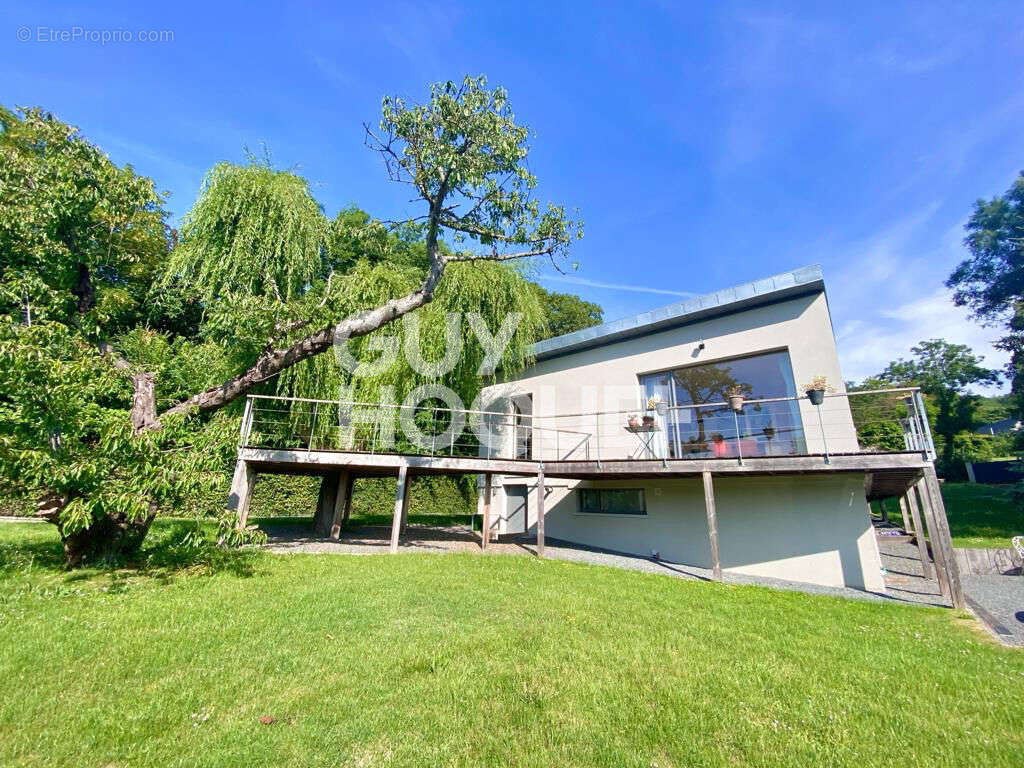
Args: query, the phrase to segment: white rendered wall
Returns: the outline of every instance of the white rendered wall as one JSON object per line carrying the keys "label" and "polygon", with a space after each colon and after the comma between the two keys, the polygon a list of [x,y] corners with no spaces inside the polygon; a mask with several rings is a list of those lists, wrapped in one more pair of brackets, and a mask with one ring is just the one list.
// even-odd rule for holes
{"label": "white rendered wall", "polygon": [[[590,456],[594,459],[599,441],[602,458],[624,458],[637,448],[636,437],[623,430],[626,414],[599,417],[563,416],[567,414],[614,410],[639,411],[642,401],[638,375],[696,364],[705,364],[763,352],[786,350],[789,355],[798,396],[803,386],[816,376],[825,376],[838,393],[844,390],[825,294],[817,293],[587,350],[537,362],[511,382],[486,387],[482,401],[517,394],[532,394],[534,415],[534,459],[566,458],[569,451],[584,438],[542,429],[575,430],[582,433],[600,433],[590,441]],[[846,397],[827,397],[821,409],[830,452],[850,452],[859,449]],[[799,403],[808,453],[820,453],[824,450],[817,410],[804,397]],[[503,454],[511,452],[511,434]],[[572,458],[584,458],[582,446]],[[706,347],[697,349],[702,340]]]}
{"label": "white rendered wall", "polygon": [[[865,500],[863,474],[838,474],[827,476],[748,477],[715,479],[721,563],[725,571],[828,586],[847,586],[884,593],[880,559]],[[546,503],[546,536],[647,557],[655,550],[665,561],[710,568],[710,552],[701,479],[685,479],[600,481],[548,481]],[[647,516],[597,515],[579,512],[574,486],[605,488],[645,488]],[[492,508],[496,531],[500,529],[505,513],[505,495],[502,487],[495,487]],[[530,529],[535,530],[537,504],[535,479],[525,482],[529,488],[528,508]],[[505,478],[505,485],[524,484],[523,478]]]}

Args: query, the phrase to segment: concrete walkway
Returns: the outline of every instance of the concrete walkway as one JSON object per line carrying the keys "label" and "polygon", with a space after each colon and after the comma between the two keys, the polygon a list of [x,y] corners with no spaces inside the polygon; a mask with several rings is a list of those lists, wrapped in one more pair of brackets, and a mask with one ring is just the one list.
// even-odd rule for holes
{"label": "concrete walkway", "polygon": [[[777,589],[865,600],[910,602],[937,605],[948,605],[940,595],[937,582],[923,578],[915,547],[901,543],[879,542],[883,564],[887,571],[888,595],[843,587],[832,587],[725,572],[723,576],[724,583],[765,586]],[[363,526],[343,533],[339,542],[314,537],[309,520],[294,523],[267,525],[268,549],[274,553],[384,554],[389,551],[390,528],[383,526]],[[645,557],[590,547],[548,538],[546,545],[546,556],[553,559],[653,573],[691,580],[711,580],[711,569],[653,560]],[[446,527],[409,525],[400,542],[401,552],[469,552],[482,554],[479,534],[463,526]],[[532,539],[492,542],[486,554],[535,555],[536,547]]]}
{"label": "concrete walkway", "polygon": [[1006,645],[1024,648],[1024,577],[1017,575],[1006,576],[1000,575],[965,575],[961,580],[969,606],[974,613],[987,625],[999,641]]}

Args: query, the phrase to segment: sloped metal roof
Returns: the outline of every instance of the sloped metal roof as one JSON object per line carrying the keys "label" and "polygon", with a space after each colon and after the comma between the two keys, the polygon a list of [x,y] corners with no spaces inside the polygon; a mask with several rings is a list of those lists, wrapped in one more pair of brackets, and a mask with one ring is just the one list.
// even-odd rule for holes
{"label": "sloped metal roof", "polygon": [[787,272],[734,286],[618,320],[538,342],[532,346],[532,354],[539,360],[555,357],[708,319],[824,290],[824,281],[820,265],[810,265]]}

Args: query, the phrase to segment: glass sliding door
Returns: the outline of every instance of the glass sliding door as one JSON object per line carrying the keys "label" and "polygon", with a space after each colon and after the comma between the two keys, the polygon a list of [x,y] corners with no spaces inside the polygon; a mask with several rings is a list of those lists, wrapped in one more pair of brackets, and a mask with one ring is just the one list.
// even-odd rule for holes
{"label": "glass sliding door", "polygon": [[[780,351],[717,362],[683,367],[669,371],[641,376],[645,397],[656,395],[672,407],[665,419],[669,458],[704,458],[737,456],[740,449],[745,456],[796,455],[807,453],[798,403],[795,399],[770,403],[747,403],[736,419],[727,405],[701,405],[727,401],[727,391],[735,386],[741,388],[747,400],[797,397],[788,352]],[[675,406],[698,406],[691,408],[679,408]]]}

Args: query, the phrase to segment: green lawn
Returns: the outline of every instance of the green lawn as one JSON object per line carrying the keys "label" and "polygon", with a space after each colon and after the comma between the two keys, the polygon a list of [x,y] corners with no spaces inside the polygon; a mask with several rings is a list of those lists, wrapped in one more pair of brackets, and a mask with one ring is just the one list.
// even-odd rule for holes
{"label": "green lawn", "polygon": [[[1016,535],[1024,535],[1024,511],[1013,499],[1013,490],[1011,486],[988,485],[969,483],[942,483],[942,492],[954,545],[958,547],[1009,548],[1011,538]],[[886,505],[891,520],[899,525],[901,517],[895,500],[889,500]],[[877,514],[878,505],[874,502],[873,507]]]}
{"label": "green lawn", "polygon": [[854,601],[707,583],[523,557],[460,555],[347,556],[196,552],[175,545],[190,524],[160,521],[139,569],[61,573],[55,537],[48,525],[0,525],[0,766],[438,766],[451,765],[628,766],[846,765],[1019,766],[1024,749],[1024,654],[996,646],[960,616],[938,609]]}

